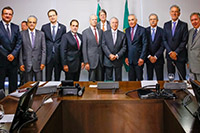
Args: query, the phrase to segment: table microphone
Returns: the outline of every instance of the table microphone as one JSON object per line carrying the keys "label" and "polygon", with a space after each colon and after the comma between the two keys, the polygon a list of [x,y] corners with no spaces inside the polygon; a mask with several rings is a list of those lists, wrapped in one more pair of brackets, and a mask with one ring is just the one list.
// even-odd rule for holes
{"label": "table microphone", "polygon": [[182,81],[184,80],[184,79],[178,68],[174,62],[173,60],[172,62],[173,66],[177,69],[178,74],[179,74]]}

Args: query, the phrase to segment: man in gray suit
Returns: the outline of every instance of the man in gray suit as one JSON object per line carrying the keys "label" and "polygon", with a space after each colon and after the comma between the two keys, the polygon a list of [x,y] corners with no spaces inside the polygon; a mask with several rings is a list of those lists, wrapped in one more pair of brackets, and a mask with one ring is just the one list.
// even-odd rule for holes
{"label": "man in gray suit", "polygon": [[21,71],[25,71],[25,82],[32,81],[34,76],[36,81],[41,81],[42,79],[42,70],[43,70],[45,66],[46,52],[46,48],[45,37],[43,32],[35,29],[37,22],[37,18],[34,16],[32,15],[28,17],[27,22],[28,26],[28,30],[24,31],[21,32],[23,43],[22,42],[22,47],[20,53],[20,69]]}
{"label": "man in gray suit", "polygon": [[107,16],[107,14],[105,10],[103,9],[102,8],[99,12],[99,16],[101,21],[97,23],[97,28],[102,29],[104,31],[110,30],[111,29],[109,21],[106,20]]}
{"label": "man in gray suit", "polygon": [[188,50],[188,61],[189,65],[188,66],[192,77],[191,77],[192,79],[200,81],[200,55],[199,57],[200,51],[200,31],[199,33],[200,27],[200,14],[198,13],[192,13],[190,16],[191,23],[193,27],[194,28],[190,29],[189,34],[189,38],[187,46]]}
{"label": "man in gray suit", "polygon": [[107,81],[112,81],[113,79],[113,68],[115,72],[115,81],[121,81],[122,79],[122,70],[123,58],[126,51],[126,37],[124,33],[118,30],[118,19],[115,17],[114,17],[110,19],[111,30],[109,30],[105,31],[103,35],[102,46],[104,53],[104,62],[106,78]]}
{"label": "man in gray suit", "polygon": [[84,62],[85,64],[85,68],[88,72],[89,70],[89,80],[92,81],[103,81],[103,59],[102,42],[102,36],[103,32],[101,29],[97,29],[96,24],[97,26],[97,16],[93,14],[93,15],[90,16],[90,27],[84,30],[82,34],[83,42],[82,50]]}

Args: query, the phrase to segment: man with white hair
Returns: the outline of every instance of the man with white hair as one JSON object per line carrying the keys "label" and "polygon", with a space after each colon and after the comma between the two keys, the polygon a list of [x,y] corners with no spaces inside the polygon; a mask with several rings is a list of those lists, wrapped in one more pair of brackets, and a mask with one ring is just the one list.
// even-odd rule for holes
{"label": "man with white hair", "polygon": [[103,35],[102,46],[104,53],[104,62],[106,78],[107,81],[112,81],[113,79],[113,68],[115,72],[115,81],[121,81],[122,79],[122,70],[123,58],[126,51],[126,37],[124,33],[122,31],[118,30],[118,25],[119,23],[117,18],[116,17],[112,17],[110,21],[111,30],[109,30],[105,31]]}
{"label": "man with white hair", "polygon": [[85,63],[85,68],[89,73],[89,81],[103,81],[103,59],[102,42],[102,36],[103,32],[101,29],[97,29],[96,24],[97,26],[97,16],[93,14],[94,15],[91,15],[89,20],[90,22],[90,26],[82,32],[83,42],[82,50],[84,63]]}

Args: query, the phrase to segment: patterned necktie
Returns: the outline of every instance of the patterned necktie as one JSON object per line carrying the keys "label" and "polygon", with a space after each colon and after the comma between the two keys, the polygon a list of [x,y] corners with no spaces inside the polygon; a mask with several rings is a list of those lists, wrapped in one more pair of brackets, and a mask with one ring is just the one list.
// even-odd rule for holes
{"label": "patterned necktie", "polygon": [[31,32],[32,45],[32,48],[34,48],[35,39],[34,34],[34,32]]}
{"label": "patterned necktie", "polygon": [[11,40],[11,34],[9,28],[9,24],[6,24],[7,28],[6,31],[7,29],[7,33],[10,40]]}
{"label": "patterned necktie", "polygon": [[176,27],[176,22],[173,22],[172,32],[172,36],[174,36],[175,31]]}
{"label": "patterned necktie", "polygon": [[105,24],[106,23],[103,23],[102,30],[105,31],[105,26],[104,28]]}
{"label": "patterned necktie", "polygon": [[192,40],[192,44],[193,43],[195,38],[197,34],[197,29],[195,29]]}
{"label": "patterned necktie", "polygon": [[52,36],[54,42],[55,40],[56,35],[55,32],[55,27],[57,26],[53,26],[52,25],[53,29]]}
{"label": "patterned necktie", "polygon": [[152,36],[152,41],[154,41],[155,35],[155,28],[152,28],[152,34],[151,38]]}
{"label": "patterned necktie", "polygon": [[98,39],[96,29],[94,26],[95,36],[95,38],[98,45]]}
{"label": "patterned necktie", "polygon": [[78,51],[80,48],[80,47],[78,39],[76,34],[74,34],[75,39],[77,43]]}
{"label": "patterned necktie", "polygon": [[134,37],[134,28],[132,28],[131,35],[131,41],[133,41]]}

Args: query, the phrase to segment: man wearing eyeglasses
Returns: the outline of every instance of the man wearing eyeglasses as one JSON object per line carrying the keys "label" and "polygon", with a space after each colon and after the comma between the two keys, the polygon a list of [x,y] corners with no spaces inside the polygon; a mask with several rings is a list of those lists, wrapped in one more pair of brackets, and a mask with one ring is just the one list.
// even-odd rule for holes
{"label": "man wearing eyeglasses", "polygon": [[9,94],[17,89],[17,79],[18,61],[18,56],[21,46],[21,41],[22,43],[21,36],[19,30],[19,26],[12,23],[11,22],[12,18],[14,13],[12,8],[10,7],[4,7],[2,10],[2,19],[0,22],[0,89],[4,89],[4,87],[5,77],[8,76],[9,82]]}

